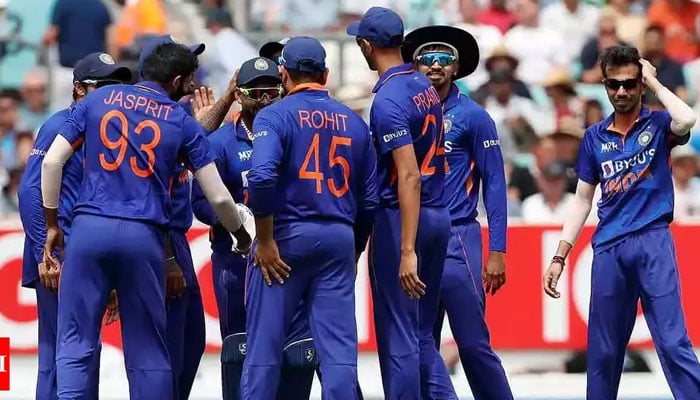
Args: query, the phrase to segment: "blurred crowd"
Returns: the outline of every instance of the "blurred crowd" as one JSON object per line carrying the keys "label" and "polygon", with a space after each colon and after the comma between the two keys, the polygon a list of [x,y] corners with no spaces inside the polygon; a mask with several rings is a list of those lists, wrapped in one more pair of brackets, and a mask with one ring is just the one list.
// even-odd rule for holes
{"label": "blurred crowd", "polygon": [[[407,30],[428,24],[449,24],[463,28],[475,36],[480,46],[481,64],[475,73],[457,83],[461,90],[483,106],[495,121],[506,163],[505,168],[509,184],[509,217],[527,223],[561,223],[577,185],[574,166],[579,144],[586,127],[603,119],[612,111],[601,83],[598,56],[604,48],[617,44],[634,44],[655,67],[662,83],[700,111],[700,0],[607,0],[452,0],[250,0],[248,9],[241,8],[238,0],[196,0],[203,27],[207,49],[201,57],[200,83],[214,87],[216,94],[224,91],[235,69],[244,61],[257,55],[261,36],[270,41],[298,34],[322,35],[331,60],[331,90],[333,95],[367,118],[373,80],[354,42],[347,40],[343,29],[373,4],[394,8],[405,18]],[[53,84],[47,85],[47,69],[37,68],[26,72],[21,88],[3,88],[0,93],[0,185],[4,188],[0,200],[0,215],[5,216],[16,212],[16,188],[32,146],[33,137],[48,114],[70,104],[72,65],[89,52],[106,51],[118,60],[134,67],[142,41],[150,36],[186,30],[195,20],[168,10],[181,4],[162,0],[55,0],[41,44],[55,53],[50,69]],[[676,221],[681,222],[700,221],[700,132],[690,144],[672,151],[673,175],[676,188]],[[0,37],[9,16],[5,11],[9,0],[0,0]],[[236,11],[246,10],[246,29],[236,29]],[[663,107],[653,95],[645,95],[644,102],[651,110]]]}

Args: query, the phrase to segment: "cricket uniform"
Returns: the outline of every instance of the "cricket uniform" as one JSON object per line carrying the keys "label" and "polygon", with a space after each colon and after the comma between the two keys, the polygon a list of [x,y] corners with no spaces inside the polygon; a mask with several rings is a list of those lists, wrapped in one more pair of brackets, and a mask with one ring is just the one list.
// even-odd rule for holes
{"label": "cricket uniform", "polygon": [[[41,168],[44,157],[59,130],[68,118],[72,109],[68,108],[54,114],[43,124],[39,131],[18,189],[20,216],[25,233],[24,252],[22,270],[22,286],[35,289],[39,324],[38,339],[38,360],[39,364],[36,391],[36,400],[57,400],[56,369],[56,338],[58,307],[58,295],[49,291],[39,282],[38,264],[42,262],[46,235],[46,230],[41,188]],[[76,202],[83,175],[82,156],[82,148],[79,148],[65,165],[63,171],[63,178],[59,200],[59,222],[66,244],[70,239],[70,232],[73,206]],[[99,378],[99,343],[90,370],[88,398],[97,399]]]}
{"label": "cricket uniform", "polygon": [[213,159],[201,127],[154,82],[142,82],[134,86],[118,85],[97,89],[75,106],[68,120],[58,132],[69,142],[77,144],[84,140],[85,173],[79,197],[74,209],[74,218],[60,282],[57,362],[59,399],[84,398],[87,385],[87,363],[99,342],[100,324],[111,289],[117,289],[122,327],[125,361],[131,399],[168,400],[173,399],[173,379],[167,345],[165,294],[165,260],[163,239],[172,216],[169,186],[181,157],[193,171],[211,163]]}
{"label": "cricket uniform", "polygon": [[491,251],[505,252],[507,223],[504,163],[494,122],[485,110],[468,97],[461,94],[457,86],[453,84],[444,104],[445,149],[448,165],[445,185],[452,225],[442,278],[440,300],[441,309],[435,325],[435,341],[439,344],[445,311],[448,316],[452,332],[458,347],[463,367],[475,400],[505,400],[513,398],[504,370],[498,357],[491,348],[488,329],[485,319],[485,296],[482,281],[482,243],[481,226],[476,219],[481,185],[483,180],[483,195],[489,223],[489,247]]}
{"label": "cricket uniform", "polygon": [[175,385],[175,400],[184,400],[188,398],[206,345],[206,338],[204,314],[202,299],[197,277],[193,264],[190,247],[186,235],[193,222],[190,183],[190,176],[184,164],[180,163],[177,168],[171,182],[172,219],[169,225],[169,238],[174,254],[175,260],[182,270],[187,285],[182,296],[178,298],[166,299],[167,317],[167,330],[168,346]]}
{"label": "cricket uniform", "polygon": [[679,279],[674,245],[669,226],[673,218],[674,194],[669,162],[671,147],[688,142],[689,134],[678,138],[670,130],[671,117],[667,111],[651,111],[643,106],[639,117],[624,137],[610,129],[615,114],[587,129],[580,147],[577,168],[579,179],[591,184],[601,184],[602,197],[598,204],[599,223],[592,240],[594,253],[592,269],[588,335],[587,399],[592,400],[616,400],[623,365],[625,350],[635,323],[638,300],[641,298],[642,308],[660,359],[661,365],[675,399],[687,400],[700,398],[700,367],[687,333],[681,302]]}
{"label": "cricket uniform", "polygon": [[[376,160],[366,124],[348,108],[329,97],[328,92],[318,84],[303,84],[298,86],[283,99],[261,110],[254,121],[253,166],[248,175],[251,207],[257,218],[273,216],[274,220],[274,239],[278,245],[281,258],[291,267],[290,275],[282,286],[276,283],[269,287],[265,284],[259,267],[249,268],[247,280],[247,331],[249,339],[242,381],[242,396],[244,400],[273,400],[279,376],[285,338],[301,300],[305,301],[309,316],[311,330],[320,363],[322,398],[336,400],[355,399],[357,395],[357,339],[354,292],[355,270],[355,251],[367,241],[368,228],[377,201],[375,180]],[[325,51],[317,40],[298,36],[287,43],[282,54],[285,68],[316,72],[325,71]]]}
{"label": "cricket uniform", "polygon": [[[438,93],[427,78],[414,70],[411,64],[404,64],[389,69],[380,78],[373,90],[376,95],[370,111],[370,127],[378,155],[379,206],[370,243],[370,267],[378,351],[386,399],[457,399],[455,392],[443,361],[437,349],[433,333],[439,306],[440,284],[450,231],[450,218],[444,197],[445,185],[445,166],[442,107]],[[426,294],[417,301],[409,298],[402,288],[399,282],[401,221],[398,198],[396,174],[392,151],[407,145],[413,145],[421,173],[420,216],[416,245],[419,277],[426,286]]]}

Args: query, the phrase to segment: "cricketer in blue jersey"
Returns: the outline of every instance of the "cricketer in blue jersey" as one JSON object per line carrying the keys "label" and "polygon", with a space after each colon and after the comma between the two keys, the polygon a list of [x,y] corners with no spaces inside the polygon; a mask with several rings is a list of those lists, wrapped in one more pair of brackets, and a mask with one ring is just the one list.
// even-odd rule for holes
{"label": "cricketer in blue jersey", "polygon": [[[599,184],[603,195],[598,203],[599,223],[592,239],[593,257],[588,333],[587,400],[616,400],[627,345],[636,319],[639,299],[665,375],[675,400],[697,399],[700,393],[700,366],[687,333],[682,306],[674,243],[669,229],[674,209],[674,192],[669,162],[671,147],[688,143],[690,130],[696,121],[694,111],[657,80],[655,68],[646,60],[641,59],[636,48],[625,46],[612,46],[601,55],[601,70],[608,97],[614,108],[612,115],[587,129],[580,146],[577,164],[578,182],[575,200],[565,221],[557,251],[544,277],[544,290],[550,297],[559,298],[556,285],[564,267],[565,260],[591,209],[595,185]],[[641,96],[648,90],[653,92],[667,110],[651,111],[641,105]]]}
{"label": "cricketer in blue jersey", "polygon": [[282,78],[287,94],[285,98],[261,110],[255,118],[253,133],[253,164],[248,176],[251,207],[255,215],[257,235],[253,266],[248,269],[246,298],[248,343],[242,381],[242,399],[269,400],[274,398],[279,378],[285,340],[301,300],[305,302],[318,355],[323,399],[355,399],[357,394],[357,335],[355,319],[354,289],[356,253],[361,252],[366,244],[377,202],[376,178],[376,158],[366,124],[347,107],[330,98],[324,87],[328,74],[325,62],[325,51],[317,39],[296,36],[286,44],[281,55]]}
{"label": "cricketer in blue jersey", "polygon": [[[39,364],[36,391],[36,400],[51,400],[57,398],[56,370],[56,337],[58,310],[58,270],[48,270],[42,263],[46,230],[41,190],[41,168],[44,157],[59,130],[68,118],[73,106],[54,114],[43,124],[38,133],[18,190],[20,216],[25,232],[25,238],[22,274],[22,286],[35,289],[39,324],[38,341],[38,358]],[[99,87],[131,80],[131,73],[128,68],[116,64],[107,53],[92,53],[76,63],[73,73],[73,105],[80,102],[90,92]],[[83,174],[82,149],[77,149],[64,166],[58,210],[58,221],[67,242],[69,238],[72,219],[72,209],[77,199]],[[87,398],[97,400],[99,375],[99,343],[93,358]]]}
{"label": "cricketer in blue jersey", "polygon": [[[240,398],[240,383],[245,352],[240,351],[241,345],[245,345],[246,328],[245,285],[248,259],[233,251],[233,242],[230,235],[219,222],[211,207],[206,201],[198,185],[194,181],[193,190],[193,208],[198,219],[210,226],[210,238],[212,245],[212,270],[223,344],[221,357],[222,361],[223,387],[224,400],[236,400]],[[211,148],[217,159],[216,165],[224,183],[236,202],[248,204],[247,174],[252,165],[252,123],[260,109],[280,99],[283,91],[281,77],[276,64],[273,60],[259,57],[244,62],[237,75],[237,98],[241,106],[240,118],[225,125],[207,137]],[[309,399],[315,365],[306,360],[306,353],[296,351],[300,345],[313,349],[307,319],[302,315],[297,315],[287,338],[283,369],[277,395],[277,399]],[[290,364],[292,354],[300,355]],[[305,365],[302,369],[292,367],[300,364]]]}
{"label": "cricketer in blue jersey", "polygon": [[[192,213],[190,175],[184,164],[180,162],[170,183],[172,210],[168,233],[165,237],[166,271],[167,340],[174,382],[174,400],[188,399],[206,344],[205,320],[202,299],[188,241],[186,235],[193,222]],[[175,43],[170,35],[162,35],[154,38],[144,43],[138,61],[139,75],[143,78],[145,61],[159,44]],[[205,50],[204,43],[188,46],[193,55],[198,56]],[[186,112],[192,116],[192,108],[188,102],[180,102]]]}
{"label": "cricketer in blue jersey", "polygon": [[164,238],[172,216],[169,187],[179,160],[184,160],[195,173],[205,193],[224,223],[237,237],[241,246],[249,246],[250,238],[241,225],[239,210],[221,182],[201,127],[174,102],[188,89],[198,64],[196,57],[186,46],[172,43],[158,46],[146,60],[144,66],[144,81],[133,86],[115,85],[97,89],[76,105],[46,154],[42,168],[42,191],[47,227],[44,261],[50,268],[61,269],[61,263],[52,253],[63,249],[63,235],[58,226],[57,205],[63,166],[73,153],[73,145],[84,141],[84,175],[77,202],[73,209],[74,217],[60,281],[57,344],[58,399],[86,398],[88,361],[94,353],[100,334],[100,319],[105,310],[109,289],[117,290],[130,398],[158,399],[169,400],[173,398],[173,379],[167,346],[166,332]]}
{"label": "cricketer in blue jersey", "polygon": [[379,79],[373,90],[375,96],[370,112],[370,128],[378,155],[379,208],[370,242],[370,263],[375,327],[385,399],[457,399],[447,370],[436,346],[433,331],[439,307],[440,285],[450,231],[450,219],[445,200],[445,165],[442,106],[439,95],[429,80],[409,63],[403,63],[400,47],[403,41],[403,21],[394,11],[380,7],[371,7],[359,22],[348,26],[347,33],[354,36],[371,69],[378,71]]}
{"label": "cricketer in blue jersey", "polygon": [[[440,95],[444,113],[445,149],[448,165],[445,185],[452,226],[442,278],[440,297],[441,311],[437,318],[434,332],[436,343],[440,344],[444,315],[446,313],[473,396],[477,400],[507,400],[513,398],[504,370],[499,359],[491,347],[485,317],[485,291],[493,294],[505,283],[505,256],[507,223],[506,202],[506,184],[503,159],[495,124],[486,111],[467,96],[462,95],[453,81],[469,75],[478,66],[479,56],[478,45],[472,35],[463,30],[449,26],[427,26],[413,31],[406,36],[402,51],[404,61],[413,63],[415,68],[429,78]],[[489,224],[489,257],[482,275],[482,246],[481,227],[476,218],[482,180],[483,184],[483,196]]]}

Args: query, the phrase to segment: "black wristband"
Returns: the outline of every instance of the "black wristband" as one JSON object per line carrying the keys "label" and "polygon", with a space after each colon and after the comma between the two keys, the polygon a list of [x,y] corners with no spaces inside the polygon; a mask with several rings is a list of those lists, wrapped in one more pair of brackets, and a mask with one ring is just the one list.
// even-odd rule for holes
{"label": "black wristband", "polygon": [[559,263],[562,267],[562,269],[565,265],[565,261],[564,257],[556,255],[552,258],[552,263]]}

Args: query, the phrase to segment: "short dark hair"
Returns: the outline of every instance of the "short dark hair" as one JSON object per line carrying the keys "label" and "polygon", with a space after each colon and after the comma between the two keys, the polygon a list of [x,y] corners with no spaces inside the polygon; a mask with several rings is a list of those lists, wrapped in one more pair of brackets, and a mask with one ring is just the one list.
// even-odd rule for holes
{"label": "short dark hair", "polygon": [[635,47],[622,45],[615,45],[604,50],[604,51],[600,57],[600,66],[603,77],[607,77],[606,69],[610,67],[620,67],[631,64],[636,64],[639,68],[639,77],[641,77],[641,64],[639,63],[640,57],[639,51]]}
{"label": "short dark hair", "polygon": [[664,30],[661,26],[653,24],[651,25],[650,25],[645,29],[645,33],[657,33],[662,36],[664,36]]}
{"label": "short dark hair", "polygon": [[5,88],[0,90],[0,98],[9,98],[13,100],[19,104],[22,100],[22,96],[18,89],[12,88]]}
{"label": "short dark hair", "polygon": [[153,51],[144,61],[142,74],[143,73],[144,80],[162,83],[166,83],[171,81],[178,76],[188,76],[195,72],[199,65],[197,57],[186,46],[176,43],[165,43],[155,47]]}
{"label": "short dark hair", "polygon": [[291,80],[296,83],[313,83],[324,84],[325,71],[321,72],[313,72],[313,73],[297,71],[298,70],[286,69],[289,75]]}

